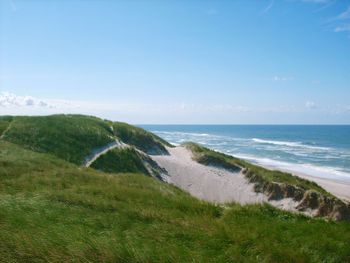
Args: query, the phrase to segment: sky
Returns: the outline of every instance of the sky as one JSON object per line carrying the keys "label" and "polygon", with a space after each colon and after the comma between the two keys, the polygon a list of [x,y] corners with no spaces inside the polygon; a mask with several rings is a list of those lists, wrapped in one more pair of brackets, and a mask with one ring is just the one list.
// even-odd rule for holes
{"label": "sky", "polygon": [[146,1],[79,0],[0,0],[0,115],[42,115],[58,113],[80,113],[137,124],[350,124],[350,0],[206,0],[202,1],[168,0]]}

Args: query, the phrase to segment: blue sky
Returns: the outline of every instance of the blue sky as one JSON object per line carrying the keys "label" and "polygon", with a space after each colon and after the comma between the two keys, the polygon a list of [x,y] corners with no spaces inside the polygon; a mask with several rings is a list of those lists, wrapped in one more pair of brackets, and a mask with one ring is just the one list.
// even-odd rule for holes
{"label": "blue sky", "polygon": [[120,120],[132,123],[187,123],[244,124],[350,124],[350,0],[336,0],[184,1],[114,1],[110,0],[98,1],[87,0],[75,1],[62,0],[40,1],[0,0],[0,114],[48,114],[64,112],[91,114],[115,120]]}

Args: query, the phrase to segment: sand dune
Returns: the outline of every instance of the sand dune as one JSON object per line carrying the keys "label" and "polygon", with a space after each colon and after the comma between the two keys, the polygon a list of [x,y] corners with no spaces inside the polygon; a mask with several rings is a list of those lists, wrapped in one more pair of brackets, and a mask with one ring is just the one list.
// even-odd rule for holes
{"label": "sand dune", "polygon": [[[290,198],[287,198],[276,201],[277,200],[268,201],[268,197],[261,193],[256,193],[253,188],[253,184],[249,183],[245,177],[241,172],[233,172],[223,169],[215,167],[203,165],[197,162],[192,159],[192,153],[184,147],[180,146],[173,148],[168,148],[169,155],[155,156],[151,157],[161,167],[167,171],[167,175],[163,176],[164,180],[190,193],[191,195],[200,199],[219,204],[234,202],[242,204],[269,203],[274,206],[288,211],[299,212],[296,208],[299,203]],[[314,209],[301,212],[306,215],[313,215]]]}
{"label": "sand dune", "polygon": [[243,174],[231,172],[226,170],[200,164],[192,160],[192,153],[184,147],[179,146],[175,148],[168,148],[170,155],[160,156],[151,156],[159,165],[167,170],[168,174],[165,178],[167,182],[173,184],[186,191],[197,198],[217,203],[236,202],[243,204],[252,203],[261,203],[267,201],[266,195],[254,192],[253,185],[248,183]]}

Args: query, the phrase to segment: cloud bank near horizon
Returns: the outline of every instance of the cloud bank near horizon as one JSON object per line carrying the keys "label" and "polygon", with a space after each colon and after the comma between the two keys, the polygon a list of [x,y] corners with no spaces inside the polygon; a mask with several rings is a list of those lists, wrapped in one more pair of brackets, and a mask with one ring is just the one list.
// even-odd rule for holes
{"label": "cloud bank near horizon", "polygon": [[[49,99],[39,98],[27,95],[23,96],[8,92],[0,92],[0,115],[39,115],[62,114],[84,114],[134,123],[186,123],[186,117],[197,120],[192,123],[214,123],[218,124],[223,123],[257,123],[251,120],[256,119],[257,116],[261,116],[261,123],[271,123],[270,117],[282,116],[281,120],[289,120],[285,116],[296,116],[300,114],[308,115],[321,114],[336,116],[337,115],[350,115],[350,105],[338,105],[335,107],[322,107],[311,101],[301,102],[301,106],[289,105],[281,105],[277,107],[252,107],[241,105],[198,104],[181,102],[171,104],[110,102],[106,103],[91,101],[80,101],[56,99]],[[289,123],[284,121],[280,121],[280,123]]]}

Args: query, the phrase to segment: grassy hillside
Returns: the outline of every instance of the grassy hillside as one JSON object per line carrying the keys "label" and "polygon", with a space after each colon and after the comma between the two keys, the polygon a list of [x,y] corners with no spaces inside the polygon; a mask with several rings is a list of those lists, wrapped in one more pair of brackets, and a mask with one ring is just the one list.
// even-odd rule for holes
{"label": "grassy hillside", "polygon": [[105,174],[89,168],[83,169],[53,156],[24,149],[17,145],[0,140],[0,262],[7,262],[138,262],[280,262],[281,258],[285,262],[350,262],[350,224],[343,222],[330,222],[312,219],[280,211],[269,206],[242,206],[233,204],[225,207],[217,206],[197,200],[176,188],[149,177],[138,174]]}
{"label": "grassy hillside", "polygon": [[170,146],[168,143],[155,135],[144,130],[124,123],[114,122],[104,120],[94,117],[79,115],[54,115],[50,116],[30,117],[4,117],[0,118],[0,136],[7,127],[11,123],[10,129],[5,133],[4,140],[18,144],[28,149],[40,152],[53,154],[60,158],[76,164],[82,164],[85,158],[95,149],[108,144],[117,138],[146,152],[161,154],[167,152],[164,145]]}
{"label": "grassy hillside", "polygon": [[112,141],[111,136],[113,135],[110,126],[105,122],[97,118],[77,115],[53,115],[42,117],[15,117],[12,122],[10,128],[4,137],[5,140],[21,145],[29,149],[41,152],[51,153],[63,159],[77,164],[81,164],[86,156],[95,148],[107,144]]}
{"label": "grassy hillside", "polygon": [[12,121],[12,117],[8,116],[0,116],[0,136],[2,136],[2,135],[6,130],[11,122]]}
{"label": "grassy hillside", "polygon": [[167,150],[164,146],[172,147],[169,143],[152,133],[145,131],[144,129],[120,122],[115,122],[111,125],[113,126],[114,134],[119,138],[125,143],[132,145],[148,154],[167,154]]}
{"label": "grassy hillside", "polygon": [[[284,262],[350,262],[350,224],[343,222],[330,222],[305,217],[278,210],[267,205],[242,206],[235,204],[219,206],[201,201],[178,189],[144,174],[148,174],[144,161],[153,169],[151,161],[132,148],[112,150],[101,156],[92,164],[92,168],[81,168],[80,164],[93,149],[107,144],[117,137],[123,141],[149,153],[166,153],[165,146],[171,146],[158,137],[141,129],[122,123],[115,123],[92,117],[73,115],[57,115],[46,117],[0,117],[0,134],[7,130],[0,142],[0,262],[138,262],[279,262],[282,257]],[[255,170],[254,165],[191,144],[200,162],[223,166],[227,168],[248,167]],[[319,187],[309,182],[259,170],[265,180],[287,181],[305,187]]]}
{"label": "grassy hillside", "polygon": [[114,149],[99,157],[91,166],[93,168],[102,171],[110,173],[131,172],[138,173],[149,174],[146,168],[143,163],[139,153],[135,149],[131,148],[125,148],[123,149]]}

